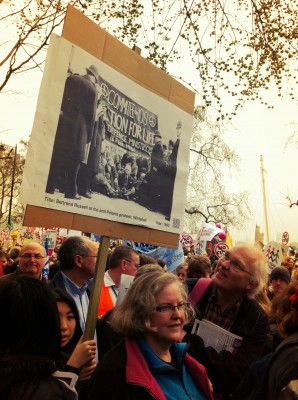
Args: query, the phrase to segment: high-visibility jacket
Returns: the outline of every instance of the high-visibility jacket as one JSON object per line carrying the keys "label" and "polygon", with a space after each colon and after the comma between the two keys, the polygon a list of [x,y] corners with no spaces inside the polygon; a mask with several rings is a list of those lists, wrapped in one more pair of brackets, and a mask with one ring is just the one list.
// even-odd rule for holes
{"label": "high-visibility jacket", "polygon": [[105,286],[104,281],[102,284],[102,287],[100,299],[98,311],[98,316],[102,316],[103,315],[112,308],[114,307],[114,304],[111,295],[111,286]]}

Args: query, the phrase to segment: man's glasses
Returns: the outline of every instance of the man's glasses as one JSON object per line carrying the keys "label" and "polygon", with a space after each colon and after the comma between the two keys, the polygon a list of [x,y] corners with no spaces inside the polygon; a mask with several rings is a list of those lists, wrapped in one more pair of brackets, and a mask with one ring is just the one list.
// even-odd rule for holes
{"label": "man's glasses", "polygon": [[184,302],[177,305],[167,304],[159,306],[157,306],[154,310],[154,311],[166,314],[175,312],[177,308],[178,311],[184,311],[190,308],[190,303],[186,302]]}
{"label": "man's glasses", "polygon": [[229,261],[229,264],[232,269],[239,272],[244,272],[252,276],[255,276],[251,272],[245,269],[245,268],[240,262],[233,259],[231,259],[230,254],[228,251],[221,257],[225,260],[222,261]]}
{"label": "man's glasses", "polygon": [[33,254],[25,253],[21,255],[20,256],[20,257],[26,260],[28,260],[32,258],[36,260],[40,260],[46,257],[39,254]]}

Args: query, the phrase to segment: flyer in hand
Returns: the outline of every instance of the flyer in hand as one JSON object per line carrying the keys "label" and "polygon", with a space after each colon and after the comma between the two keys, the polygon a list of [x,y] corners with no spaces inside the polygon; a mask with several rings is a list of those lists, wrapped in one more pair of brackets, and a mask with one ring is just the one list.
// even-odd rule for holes
{"label": "flyer in hand", "polygon": [[204,319],[200,320],[196,319],[191,333],[200,336],[203,341],[205,346],[214,348],[218,353],[221,351],[228,351],[232,353],[235,353],[240,345],[243,338],[232,333],[211,322]]}

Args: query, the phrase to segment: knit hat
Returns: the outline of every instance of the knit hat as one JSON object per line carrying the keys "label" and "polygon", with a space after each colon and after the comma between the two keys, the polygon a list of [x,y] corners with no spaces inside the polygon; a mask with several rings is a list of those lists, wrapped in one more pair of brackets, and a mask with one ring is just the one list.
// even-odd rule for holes
{"label": "knit hat", "polygon": [[279,278],[283,280],[288,283],[290,283],[290,274],[287,268],[283,267],[274,267],[271,272],[270,276],[270,280],[274,279],[278,279]]}

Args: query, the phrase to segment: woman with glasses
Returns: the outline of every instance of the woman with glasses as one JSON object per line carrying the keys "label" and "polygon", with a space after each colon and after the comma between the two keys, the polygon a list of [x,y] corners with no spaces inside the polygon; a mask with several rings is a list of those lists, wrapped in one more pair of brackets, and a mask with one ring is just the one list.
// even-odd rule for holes
{"label": "woman with glasses", "polygon": [[213,399],[205,368],[186,353],[186,344],[179,343],[183,333],[183,326],[193,317],[193,310],[187,301],[187,294],[184,286],[176,275],[157,270],[143,275],[136,279],[128,291],[121,304],[115,309],[111,318],[111,325],[114,330],[126,336],[121,342],[104,355],[100,361],[90,382],[87,399],[110,398],[114,400],[137,400],[156,399],[160,400],[181,399]]}

